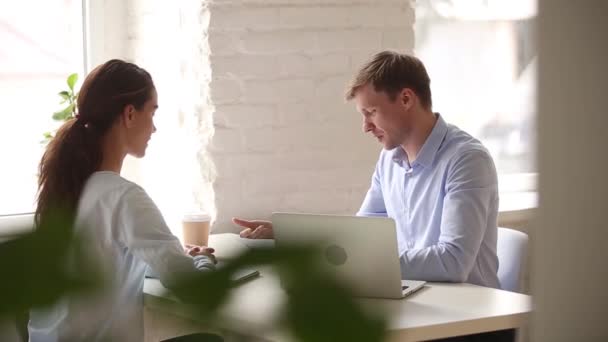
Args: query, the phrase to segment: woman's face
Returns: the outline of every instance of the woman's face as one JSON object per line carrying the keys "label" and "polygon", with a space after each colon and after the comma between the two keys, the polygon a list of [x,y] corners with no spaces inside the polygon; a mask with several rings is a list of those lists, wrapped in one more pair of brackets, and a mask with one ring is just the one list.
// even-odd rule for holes
{"label": "woman's face", "polygon": [[157,93],[155,89],[152,89],[150,99],[144,103],[140,110],[133,109],[132,115],[130,119],[130,125],[128,125],[127,136],[127,153],[133,156],[140,158],[144,156],[151,136],[156,130],[156,128],[153,121],[155,112],[158,107]]}

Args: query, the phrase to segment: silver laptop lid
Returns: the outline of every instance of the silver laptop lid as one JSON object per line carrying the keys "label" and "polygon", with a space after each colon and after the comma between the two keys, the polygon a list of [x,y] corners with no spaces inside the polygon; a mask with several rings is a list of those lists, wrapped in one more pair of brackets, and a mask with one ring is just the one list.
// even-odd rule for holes
{"label": "silver laptop lid", "polygon": [[402,298],[401,276],[394,220],[388,218],[345,216],[295,213],[273,213],[272,217],[275,239],[277,246],[286,246],[293,244],[312,243],[321,248],[323,255],[324,264],[346,282],[358,296],[384,298]]}

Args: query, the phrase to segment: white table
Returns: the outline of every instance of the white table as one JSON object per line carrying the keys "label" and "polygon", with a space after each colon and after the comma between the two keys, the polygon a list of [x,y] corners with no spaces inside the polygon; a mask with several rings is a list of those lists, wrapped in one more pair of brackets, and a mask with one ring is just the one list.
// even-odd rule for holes
{"label": "white table", "polygon": [[[363,305],[373,310],[386,310],[389,319],[390,341],[416,341],[522,327],[526,325],[531,307],[531,298],[525,295],[467,284],[429,283],[426,287],[409,297],[401,300],[357,299]],[[282,340],[286,337],[272,324],[285,297],[276,277],[269,270],[261,269],[262,276],[235,289],[232,297],[220,313],[220,320],[223,329],[249,334],[271,340]],[[192,317],[183,304],[179,303],[156,279],[146,279],[144,291],[145,295],[144,300],[149,322],[157,314],[188,319]],[[232,256],[247,248],[238,236],[231,234],[222,234],[210,237],[210,246],[216,248],[218,258],[224,258]],[[160,321],[156,318],[155,325]]]}

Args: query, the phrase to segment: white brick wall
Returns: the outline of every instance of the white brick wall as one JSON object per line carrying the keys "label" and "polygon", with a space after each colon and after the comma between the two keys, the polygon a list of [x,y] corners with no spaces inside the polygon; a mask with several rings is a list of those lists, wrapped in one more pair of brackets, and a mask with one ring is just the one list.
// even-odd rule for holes
{"label": "white brick wall", "polygon": [[384,49],[393,49],[411,53],[413,49],[413,32],[414,12],[408,0],[219,0],[210,3],[209,43],[212,73],[211,100],[215,107],[214,119],[215,133],[209,150],[218,170],[214,186],[217,209],[216,231],[237,231],[229,222],[231,217],[266,218],[273,211],[302,211],[328,213],[355,213],[364,195],[381,146],[362,133],[360,116],[354,109],[354,105],[343,101],[344,88],[359,65],[372,54]]}

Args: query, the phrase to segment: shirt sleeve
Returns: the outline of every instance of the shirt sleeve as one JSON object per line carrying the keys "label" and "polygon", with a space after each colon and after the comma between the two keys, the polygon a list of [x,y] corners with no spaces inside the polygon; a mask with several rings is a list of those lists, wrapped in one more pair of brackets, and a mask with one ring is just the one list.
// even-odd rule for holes
{"label": "shirt sleeve", "polygon": [[376,167],[372,176],[370,187],[359,210],[356,215],[358,216],[375,217],[387,217],[387,212],[383,196],[381,185],[380,176],[379,178],[382,158],[380,158],[376,165]]}
{"label": "shirt sleeve", "polygon": [[474,265],[489,219],[494,216],[490,215],[492,210],[497,210],[492,204],[492,199],[498,196],[496,171],[491,157],[485,151],[469,151],[460,156],[453,164],[447,178],[442,214],[439,239],[437,244],[426,248],[406,250],[401,259],[402,272],[410,279],[419,279],[431,281],[441,281],[462,282],[466,281]]}
{"label": "shirt sleeve", "polygon": [[185,253],[180,242],[170,231],[156,205],[143,189],[139,187],[134,187],[126,192],[120,200],[118,212],[115,218],[118,222],[113,226],[122,231],[116,232],[116,236],[120,236],[126,248],[134,255],[147,263],[165,286],[170,286],[171,281],[178,275],[199,270],[211,270],[215,268],[214,264],[207,256],[197,256],[193,258]]}

